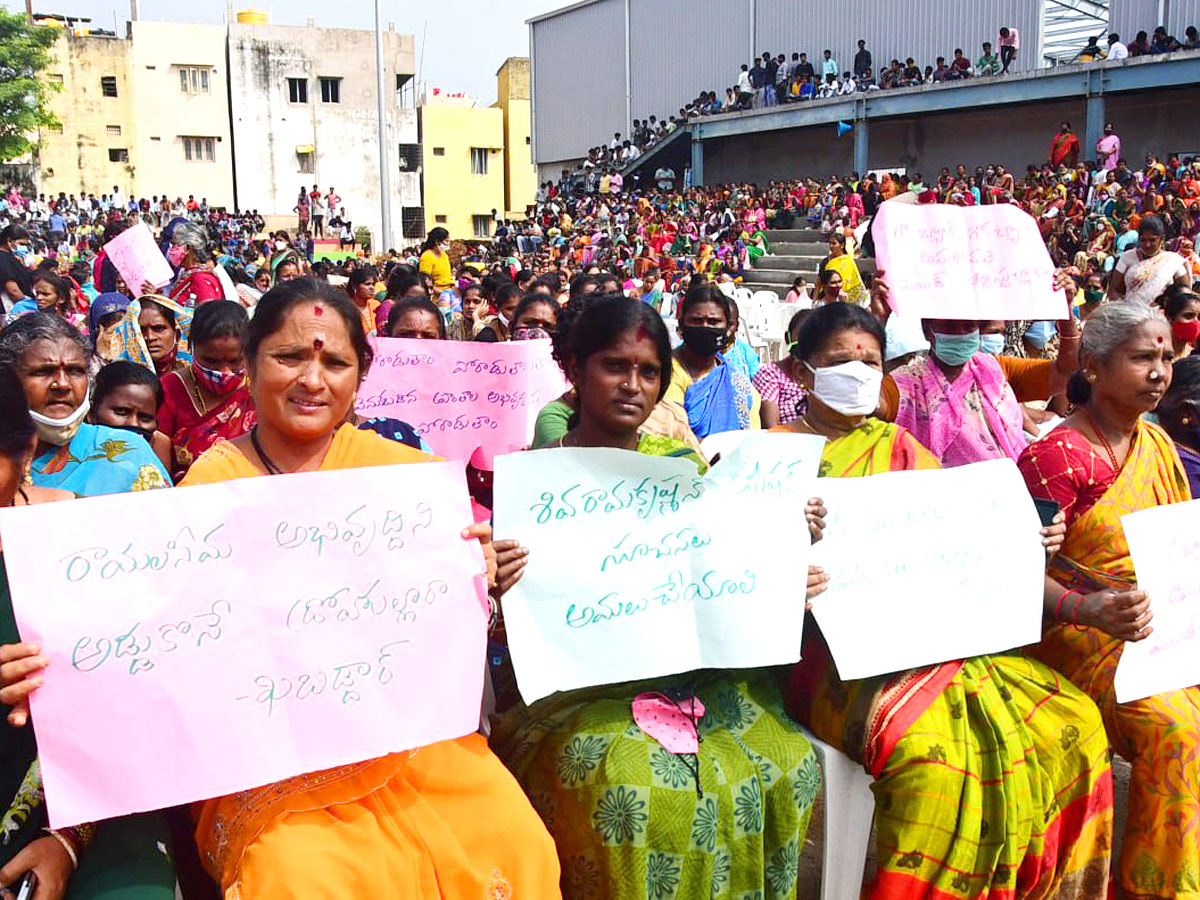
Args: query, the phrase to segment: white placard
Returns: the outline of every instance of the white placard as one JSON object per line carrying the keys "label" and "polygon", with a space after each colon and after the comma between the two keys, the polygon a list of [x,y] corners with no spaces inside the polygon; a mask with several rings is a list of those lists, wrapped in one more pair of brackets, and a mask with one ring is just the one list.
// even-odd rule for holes
{"label": "white placard", "polygon": [[950,469],[884,473],[864,478],[823,479],[816,490],[828,509],[824,539],[815,546],[811,562],[824,567],[831,577],[827,591],[812,601],[814,615],[831,650],[841,679],[850,680],[1015,648],[1041,640],[1045,562],[1038,515],[1015,463],[1004,458]]}
{"label": "white placard", "polygon": [[530,551],[524,578],[503,599],[507,633],[520,692],[528,703],[554,692],[684,672],[700,668],[740,668],[790,663],[800,659],[809,541],[803,506],[813,494],[824,439],[812,436],[754,432],[702,479],[692,461],[609,449],[553,449],[507,455],[496,459],[494,498],[496,537],[519,539]]}

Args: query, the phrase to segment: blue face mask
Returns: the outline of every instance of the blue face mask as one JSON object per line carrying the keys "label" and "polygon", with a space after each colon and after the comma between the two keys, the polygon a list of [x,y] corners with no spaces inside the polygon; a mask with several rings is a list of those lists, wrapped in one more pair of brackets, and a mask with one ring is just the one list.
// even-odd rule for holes
{"label": "blue face mask", "polygon": [[1037,321],[1032,324],[1025,334],[1025,338],[1038,349],[1044,349],[1056,333],[1056,328],[1053,322],[1047,321]]}
{"label": "blue face mask", "polygon": [[981,348],[980,336],[977,329],[965,334],[948,334],[934,333],[933,351],[936,357],[948,366],[956,367],[965,365]]}
{"label": "blue face mask", "polygon": [[999,355],[1003,353],[1005,346],[1005,339],[1003,334],[986,334],[980,336],[980,345],[982,352],[994,355]]}

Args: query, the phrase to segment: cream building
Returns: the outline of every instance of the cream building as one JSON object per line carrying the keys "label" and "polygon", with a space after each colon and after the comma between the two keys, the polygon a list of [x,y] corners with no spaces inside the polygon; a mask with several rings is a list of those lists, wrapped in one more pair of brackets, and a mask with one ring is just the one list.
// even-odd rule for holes
{"label": "cream building", "polygon": [[423,159],[425,229],[441,226],[448,229],[452,239],[489,238],[494,232],[494,215],[502,215],[505,207],[505,134],[504,113],[498,106],[480,107],[470,96],[435,93],[426,96],[418,111]]}
{"label": "cream building", "polygon": [[[315,27],[312,19],[307,27],[235,22],[228,27],[229,74],[233,136],[233,167],[239,208],[256,209],[265,216],[292,215],[301,189],[335,190],[355,227],[367,225],[378,243],[382,234],[374,31]],[[384,34],[384,51],[388,138],[386,142],[390,174],[392,234],[390,246],[403,246],[402,230],[420,233],[420,183],[416,109],[405,108],[405,90],[414,72],[413,38],[390,29]]]}
{"label": "cream building", "polygon": [[210,206],[234,208],[236,200],[234,186],[224,26],[138,20],[131,23],[130,57],[135,122],[134,187],[137,197],[168,194],[171,199],[193,195],[198,202],[206,198]]}
{"label": "cream building", "polygon": [[528,57],[511,57],[505,61],[497,72],[497,107],[502,110],[504,126],[505,208],[509,216],[523,217],[527,207],[535,202],[537,186],[536,170],[532,162],[531,123],[530,61]]}
{"label": "cream building", "polygon": [[127,194],[134,190],[135,157],[132,83],[130,77],[129,42],[114,36],[79,34],[64,28],[50,50],[52,62],[45,74],[49,82],[59,88],[50,95],[49,106],[61,125],[39,130],[36,160],[40,179],[37,190],[48,195],[67,194],[110,194],[115,184]]}

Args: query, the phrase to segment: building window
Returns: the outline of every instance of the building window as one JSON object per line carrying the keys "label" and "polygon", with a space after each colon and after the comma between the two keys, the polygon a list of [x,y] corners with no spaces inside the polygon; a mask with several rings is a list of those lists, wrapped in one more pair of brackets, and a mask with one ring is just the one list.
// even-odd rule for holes
{"label": "building window", "polygon": [[488,174],[488,161],[489,151],[485,148],[473,148],[471,150],[471,169],[473,174],[480,175],[484,175]]}
{"label": "building window", "polygon": [[403,236],[409,238],[420,238],[425,236],[424,217],[422,207],[403,207],[402,212],[402,228]]}
{"label": "building window", "polygon": [[50,125],[49,125],[47,130],[50,134],[54,134],[61,135],[64,131],[63,127],[61,123],[55,123]]}
{"label": "building window", "polygon": [[118,96],[117,84],[115,76],[105,76],[101,78],[101,88],[103,97],[110,97],[114,98]]}
{"label": "building window", "polygon": [[208,67],[179,67],[181,92],[188,94],[210,93],[210,73]]}
{"label": "building window", "polygon": [[287,78],[288,86],[289,102],[299,104],[308,104],[307,80],[303,78]]}
{"label": "building window", "polygon": [[527,145],[531,145],[531,136],[526,136],[525,139],[525,144]]}
{"label": "building window", "polygon": [[215,162],[215,137],[182,137],[185,161],[200,162]]}
{"label": "building window", "polygon": [[435,215],[435,222],[438,224],[446,224],[447,220],[447,215]]}
{"label": "building window", "polygon": [[421,152],[419,144],[400,144],[398,149],[399,165],[399,171],[404,172],[417,172],[421,163]]}
{"label": "building window", "polygon": [[476,238],[485,238],[490,237],[490,228],[492,219],[490,215],[472,215],[473,236]]}
{"label": "building window", "polygon": [[122,132],[121,125],[107,125],[106,128],[107,134],[111,136],[120,136]]}
{"label": "building window", "polygon": [[128,150],[124,148],[109,148],[108,153],[109,161],[115,163],[128,163]]}
{"label": "building window", "polygon": [[340,103],[340,88],[341,78],[327,77],[319,78],[321,93],[321,99],[322,103]]}
{"label": "building window", "polygon": [[445,147],[433,147],[433,156],[445,156]]}
{"label": "building window", "polygon": [[50,74],[47,76],[50,83],[60,86],[64,85],[64,76],[61,74]]}
{"label": "building window", "polygon": [[297,155],[299,167],[299,172],[303,174],[313,174],[315,171],[314,160],[315,152],[311,149],[305,150],[297,150]]}

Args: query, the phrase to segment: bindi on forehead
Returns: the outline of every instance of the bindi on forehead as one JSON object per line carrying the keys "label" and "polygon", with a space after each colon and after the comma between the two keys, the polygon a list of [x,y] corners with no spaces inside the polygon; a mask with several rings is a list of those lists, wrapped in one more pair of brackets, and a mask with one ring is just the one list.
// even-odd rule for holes
{"label": "bindi on forehead", "polygon": [[313,311],[314,315],[319,317],[324,315],[324,307],[318,304],[314,304]]}

